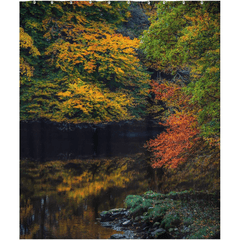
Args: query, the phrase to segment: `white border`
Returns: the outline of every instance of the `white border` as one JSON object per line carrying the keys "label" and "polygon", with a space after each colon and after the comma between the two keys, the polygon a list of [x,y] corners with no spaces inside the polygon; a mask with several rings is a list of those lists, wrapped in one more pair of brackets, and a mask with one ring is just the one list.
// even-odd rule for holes
{"label": "white border", "polygon": [[[222,0],[221,3],[221,239],[239,239],[239,181],[239,167],[240,157],[239,149],[240,139],[239,128],[240,110],[239,89],[240,75],[239,71],[240,65],[240,43],[239,26],[240,22],[239,15],[239,1],[229,0]],[[0,28],[1,33],[0,37],[1,61],[1,89],[0,100],[1,106],[0,110],[1,156],[1,189],[1,239],[19,239],[19,73],[19,8],[19,0],[6,1],[8,0],[1,1]]]}

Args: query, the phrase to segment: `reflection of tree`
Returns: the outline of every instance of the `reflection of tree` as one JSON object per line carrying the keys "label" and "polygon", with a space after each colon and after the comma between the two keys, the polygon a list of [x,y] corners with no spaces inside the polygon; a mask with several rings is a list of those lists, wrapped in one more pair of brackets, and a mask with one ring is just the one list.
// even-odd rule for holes
{"label": "reflection of tree", "polygon": [[[21,223],[26,229],[25,233],[21,232],[21,238],[108,238],[116,232],[109,229],[105,229],[94,222],[100,211],[116,207],[123,207],[123,201],[128,194],[139,194],[145,191],[148,186],[145,174],[144,164],[134,160],[140,156],[135,155],[130,157],[98,160],[80,160],[56,161],[41,163],[37,163],[25,161],[21,161]],[[135,191],[139,188],[139,192]]]}
{"label": "reflection of tree", "polygon": [[[56,190],[60,192],[63,191],[67,191],[69,196],[74,198],[78,201],[83,199],[90,195],[94,195],[94,196],[98,195],[101,191],[105,191],[109,188],[114,187],[118,187],[122,188],[126,187],[126,184],[133,180],[134,176],[131,172],[127,172],[127,162],[125,161],[121,166],[108,175],[106,175],[106,166],[97,168],[95,167],[93,172],[88,170],[84,171],[82,175],[78,176],[74,176],[68,177],[63,180],[63,183],[58,186]],[[120,163],[116,162],[117,166]],[[106,165],[110,165],[107,162]]]}
{"label": "reflection of tree", "polygon": [[22,201],[20,208],[20,230],[21,238],[31,239],[34,235],[39,229],[39,225],[34,223],[33,224],[34,209],[30,199],[26,199],[28,200]]}
{"label": "reflection of tree", "polygon": [[95,217],[94,213],[91,208],[88,208],[88,210],[83,212],[83,216],[81,217],[73,215],[71,218],[66,218],[64,217],[64,213],[60,212],[62,213],[58,216],[58,228],[54,228],[53,233],[56,239],[57,238],[69,238],[70,235],[72,239],[77,239],[81,238],[83,239],[96,238],[96,236],[99,236],[99,238],[109,238],[111,234],[117,233],[116,232],[116,231],[108,229],[102,228],[99,224],[95,224]]}
{"label": "reflection of tree", "polygon": [[57,195],[49,197],[43,197],[35,199],[33,203],[30,203],[30,200],[23,202],[21,208],[21,238],[25,238],[29,239],[34,238],[40,238],[38,239],[49,238],[95,238],[99,235],[99,238],[109,238],[112,234],[116,233],[114,230],[106,229],[95,223],[96,216],[95,209],[85,201],[83,201],[79,204],[76,204],[76,200],[67,198],[66,195],[61,196]]}
{"label": "reflection of tree", "polygon": [[39,196],[47,193],[50,195],[55,192],[67,192],[68,196],[81,200],[89,196],[97,196],[101,191],[105,191],[109,188],[116,187],[123,188],[137,177],[138,177],[137,173],[138,169],[133,169],[129,170],[129,167],[134,164],[134,158],[126,157],[121,159],[117,158],[112,160],[104,159],[102,161],[96,160],[71,160],[64,162],[60,161],[56,161],[38,164],[35,164],[35,167],[29,168],[27,163],[23,161],[22,164],[24,175],[22,173],[21,182],[21,186],[29,185],[29,179],[32,178],[34,183],[34,195]]}

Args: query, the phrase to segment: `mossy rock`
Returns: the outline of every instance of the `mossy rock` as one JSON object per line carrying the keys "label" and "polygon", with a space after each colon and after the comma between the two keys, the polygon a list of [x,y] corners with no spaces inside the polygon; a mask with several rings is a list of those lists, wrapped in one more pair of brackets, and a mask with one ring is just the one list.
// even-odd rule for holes
{"label": "mossy rock", "polygon": [[160,222],[155,222],[153,225],[153,227],[155,227],[160,226]]}
{"label": "mossy rock", "polygon": [[167,229],[177,227],[181,224],[181,220],[179,214],[174,212],[169,212],[171,213],[167,213],[164,217],[161,223],[161,226]]}
{"label": "mossy rock", "polygon": [[135,217],[134,221],[137,222],[141,220],[141,218],[142,217],[138,216],[136,217]]}
{"label": "mossy rock", "polygon": [[146,216],[145,215],[143,219],[145,222],[149,222],[151,220],[155,221],[153,222],[161,221],[163,218],[166,212],[169,210],[170,206],[161,205],[157,205],[153,208],[149,208],[147,213]]}
{"label": "mossy rock", "polygon": [[127,208],[133,208],[137,206],[143,202],[143,198],[141,196],[137,195],[128,195],[125,200],[125,205],[126,203]]}
{"label": "mossy rock", "polygon": [[137,216],[139,216],[143,214],[145,212],[142,206],[138,205],[140,206],[134,207],[136,208],[131,208],[129,211],[131,216],[134,218]]}
{"label": "mossy rock", "polygon": [[113,213],[125,211],[127,210],[124,208],[114,208],[116,209],[112,209],[107,212]]}
{"label": "mossy rock", "polygon": [[144,198],[148,199],[152,199],[157,200],[166,198],[166,195],[165,194],[157,193],[156,193],[152,191],[148,191],[144,193],[143,196]]}
{"label": "mossy rock", "polygon": [[125,200],[125,202],[128,209],[129,207],[129,213],[134,217],[142,215],[145,211],[146,213],[151,206],[152,208],[153,201],[137,195],[129,195]]}
{"label": "mossy rock", "polygon": [[109,212],[107,211],[102,211],[100,214],[100,216],[106,216],[104,215],[109,214]]}
{"label": "mossy rock", "polygon": [[162,228],[160,228],[151,233],[152,237],[156,238],[154,239],[159,238],[163,238],[161,237],[165,236],[166,230]]}

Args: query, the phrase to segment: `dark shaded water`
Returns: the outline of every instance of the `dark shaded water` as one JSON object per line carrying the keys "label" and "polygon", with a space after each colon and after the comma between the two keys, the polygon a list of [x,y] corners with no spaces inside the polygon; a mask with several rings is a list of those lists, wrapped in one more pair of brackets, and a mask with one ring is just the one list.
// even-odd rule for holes
{"label": "dark shaded water", "polygon": [[21,123],[20,128],[20,154],[21,158],[20,165],[20,238],[76,238],[89,239],[108,238],[117,231],[102,227],[97,220],[101,211],[124,206],[124,198],[130,194],[141,194],[149,189],[156,190],[154,173],[150,166],[146,163],[143,145],[148,139],[160,133],[162,129],[158,125],[154,125],[148,122],[132,122],[128,123],[92,126],[83,124],[77,126],[50,124],[38,122],[29,124]]}

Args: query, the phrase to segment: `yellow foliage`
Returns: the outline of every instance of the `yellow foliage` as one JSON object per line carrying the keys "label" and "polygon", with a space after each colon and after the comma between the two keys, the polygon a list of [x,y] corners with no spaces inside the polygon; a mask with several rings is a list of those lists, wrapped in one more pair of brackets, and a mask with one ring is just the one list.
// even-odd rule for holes
{"label": "yellow foliage", "polygon": [[21,26],[20,29],[20,48],[27,49],[29,49],[29,54],[34,55],[32,56],[36,56],[40,55],[40,53],[37,48],[33,45],[33,39],[26,33],[25,33],[23,28]]}
{"label": "yellow foliage", "polygon": [[[49,118],[53,121],[61,122],[63,121],[75,123],[84,122],[93,122],[127,120],[134,118],[140,119],[144,114],[144,108],[147,102],[146,98],[150,80],[148,75],[144,70],[137,57],[136,50],[140,44],[138,39],[131,39],[115,32],[116,28],[116,21],[122,22],[128,14],[127,11],[128,5],[120,4],[116,4],[121,13],[110,5],[102,3],[96,3],[99,9],[89,9],[93,6],[86,2],[75,2],[70,6],[65,3],[60,3],[55,5],[40,19],[33,22],[31,26],[32,33],[40,34],[47,41],[43,42],[41,38],[37,43],[44,55],[36,64],[40,62],[49,66],[44,68],[42,77],[40,67],[38,67],[38,77],[29,83],[29,78],[34,76],[34,67],[21,55],[21,75],[25,77],[20,81],[28,84],[22,91],[26,92],[24,99],[21,103],[21,119],[26,118],[36,119],[40,117],[45,118]],[[36,56],[40,53],[34,47],[32,38],[28,35],[20,27],[21,39],[20,44],[22,48],[29,50],[32,55]],[[98,11],[106,11],[114,16],[117,20],[112,19],[110,24]],[[53,10],[62,13],[54,15],[50,14]],[[97,20],[92,20],[92,14],[97,16]],[[63,12],[66,7],[67,11]],[[45,11],[45,7],[41,10]],[[55,87],[51,86],[55,83]]]}
{"label": "yellow foliage", "polygon": [[[22,27],[20,27],[20,49],[24,49],[29,51],[27,52],[34,57],[39,56],[40,54],[40,53],[36,47],[34,46],[33,39],[26,33]],[[28,64],[27,58],[24,54],[20,54],[20,73],[21,77],[26,76],[28,80],[33,76],[34,68],[29,62]],[[25,80],[21,78],[20,81],[20,85],[22,85],[24,81]]]}
{"label": "yellow foliage", "polygon": [[130,117],[130,116],[126,107],[131,106],[133,102],[133,98],[122,92],[117,92],[113,93],[105,89],[104,91],[95,84],[85,84],[82,80],[78,80],[78,83],[70,84],[68,91],[64,92],[59,92],[58,96],[63,100],[59,105],[62,114],[70,114],[68,115],[78,114],[82,118],[91,116],[92,113],[98,116],[93,119],[95,122],[100,121],[109,121],[113,119],[109,117],[110,113],[115,119],[120,119],[124,117]]}

